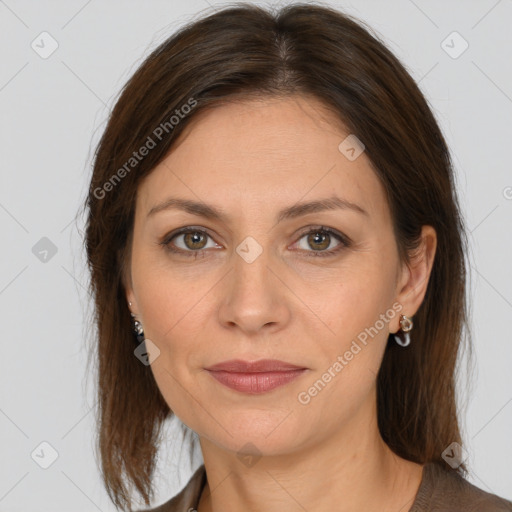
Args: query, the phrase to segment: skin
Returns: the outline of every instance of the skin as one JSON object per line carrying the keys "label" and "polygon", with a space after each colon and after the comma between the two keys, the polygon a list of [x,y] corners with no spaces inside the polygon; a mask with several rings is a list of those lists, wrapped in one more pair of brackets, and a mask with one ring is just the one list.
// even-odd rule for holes
{"label": "skin", "polygon": [[[298,402],[298,394],[309,389],[349,348],[358,335],[398,303],[403,314],[414,316],[424,297],[436,249],[436,233],[430,225],[422,228],[422,244],[408,265],[400,263],[389,210],[383,188],[364,152],[352,162],[337,147],[349,133],[332,113],[313,97],[293,97],[233,102],[195,116],[169,154],[138,187],[130,271],[126,279],[126,295],[147,336],[161,351],[150,367],[165,400],[177,416],[199,435],[208,481],[198,508],[199,512],[243,511],[408,511],[420,486],[423,466],[396,456],[383,441],[377,425],[376,379],[389,334],[400,330],[398,312],[394,316],[307,405]],[[294,381],[261,395],[249,395],[222,386],[203,368],[234,358],[249,360],[280,359],[309,369]],[[330,209],[275,223],[277,212],[298,202],[325,198],[336,195],[362,207],[368,216],[349,209]],[[223,210],[229,218],[225,222],[209,219],[171,208],[148,216],[150,210],[171,196],[204,202]],[[179,235],[170,242],[188,254],[172,254],[160,243],[168,233],[186,226],[205,229],[209,236],[196,242]],[[319,226],[334,229],[353,241],[346,247],[333,235],[324,243],[309,239],[306,232]],[[250,235],[264,251],[249,264],[235,250]],[[315,252],[338,248],[342,250],[328,257],[310,256]],[[241,460],[240,454],[255,455],[251,462]],[[204,248],[202,255],[192,254],[195,248]]]}

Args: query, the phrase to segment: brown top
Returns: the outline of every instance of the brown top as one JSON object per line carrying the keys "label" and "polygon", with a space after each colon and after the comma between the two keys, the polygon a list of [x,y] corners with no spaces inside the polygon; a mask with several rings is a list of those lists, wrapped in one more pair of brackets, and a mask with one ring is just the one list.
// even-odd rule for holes
{"label": "brown top", "polygon": [[[408,512],[512,512],[512,502],[484,491],[471,484],[455,471],[444,467],[440,463],[432,462],[424,465],[422,479],[414,501]],[[165,503],[145,512],[196,512],[202,490],[206,483],[206,474],[204,465],[201,465],[194,473],[185,487],[180,493]]]}

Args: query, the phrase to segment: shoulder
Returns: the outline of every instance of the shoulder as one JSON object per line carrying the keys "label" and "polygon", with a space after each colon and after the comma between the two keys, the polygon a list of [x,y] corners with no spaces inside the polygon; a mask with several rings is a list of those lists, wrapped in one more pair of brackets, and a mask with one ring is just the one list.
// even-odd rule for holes
{"label": "shoulder", "polygon": [[199,500],[201,492],[206,482],[206,474],[204,464],[199,466],[191,477],[186,485],[178,494],[168,501],[161,505],[155,508],[136,511],[139,512],[191,512],[196,510]]}
{"label": "shoulder", "polygon": [[508,512],[512,512],[512,502],[481,489],[472,484],[457,472],[436,462],[432,462],[424,465],[423,478],[421,484],[410,512]]}

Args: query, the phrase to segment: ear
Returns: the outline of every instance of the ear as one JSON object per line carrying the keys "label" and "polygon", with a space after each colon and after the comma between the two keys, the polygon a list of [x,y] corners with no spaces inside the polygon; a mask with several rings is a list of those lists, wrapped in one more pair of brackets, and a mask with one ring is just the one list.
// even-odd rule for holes
{"label": "ear", "polygon": [[[422,228],[420,245],[411,256],[411,261],[407,264],[403,264],[397,284],[397,295],[395,300],[402,305],[402,309],[399,313],[409,316],[414,316],[421,305],[425,296],[434,261],[437,244],[437,237],[435,229],[431,226],[425,224]],[[400,330],[399,319],[399,315],[397,315],[392,323],[395,330],[389,332],[396,332]]]}
{"label": "ear", "polygon": [[127,270],[127,266],[123,266],[119,257],[118,256],[118,261],[121,267],[121,280],[125,293],[127,304],[129,309],[131,313],[137,315],[139,310],[133,289],[131,274],[132,273]]}
{"label": "ear", "polygon": [[128,307],[131,313],[137,315],[139,310],[138,307],[133,290],[130,283],[130,285],[126,286],[125,288],[126,292],[126,296]]}

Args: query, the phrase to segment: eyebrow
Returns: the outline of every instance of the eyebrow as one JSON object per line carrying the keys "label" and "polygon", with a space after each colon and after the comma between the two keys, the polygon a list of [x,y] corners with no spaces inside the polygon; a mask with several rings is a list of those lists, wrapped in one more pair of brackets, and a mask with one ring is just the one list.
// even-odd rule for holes
{"label": "eyebrow", "polygon": [[[329,210],[351,210],[369,217],[368,212],[358,205],[337,196],[330,196],[332,197],[307,202],[297,203],[280,211],[276,218],[276,224],[284,220],[296,218],[303,215]],[[151,208],[147,216],[150,217],[161,211],[172,209],[180,209],[194,215],[223,222],[228,221],[228,216],[224,211],[206,203],[186,199],[174,198],[169,198],[164,201]]]}

